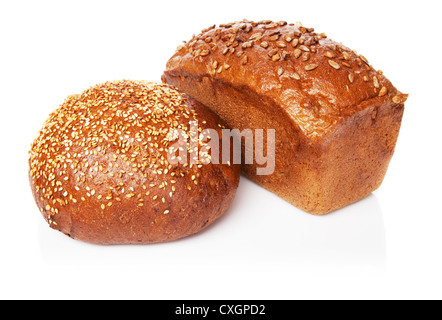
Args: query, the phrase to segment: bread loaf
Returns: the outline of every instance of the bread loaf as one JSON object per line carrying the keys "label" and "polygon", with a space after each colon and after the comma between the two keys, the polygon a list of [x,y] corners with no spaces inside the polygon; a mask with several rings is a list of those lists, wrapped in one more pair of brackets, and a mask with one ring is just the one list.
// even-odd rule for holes
{"label": "bread loaf", "polygon": [[407,96],[398,91],[380,71],[376,71],[363,56],[311,29],[298,24],[268,21],[255,22],[243,21],[210,27],[181,46],[168,62],[162,80],[177,87],[216,112],[230,127],[241,129],[276,129],[275,170],[272,175],[256,175],[257,164],[243,164],[242,171],[247,177],[296,206],[312,214],[325,214],[364,198],[380,186],[394,151]]}
{"label": "bread loaf", "polygon": [[73,238],[99,244],[138,244],[171,241],[199,232],[212,223],[226,211],[234,197],[238,183],[240,171],[239,166],[231,164],[171,163],[167,154],[169,145],[173,142],[168,133],[177,128],[190,135],[188,121],[198,121],[198,131],[208,128],[221,130],[223,124],[219,118],[209,110],[168,85],[137,81],[115,81],[94,86],[81,94],[68,97],[61,107],[51,114],[31,148],[30,155],[30,180],[35,200],[43,215],[51,227]]}

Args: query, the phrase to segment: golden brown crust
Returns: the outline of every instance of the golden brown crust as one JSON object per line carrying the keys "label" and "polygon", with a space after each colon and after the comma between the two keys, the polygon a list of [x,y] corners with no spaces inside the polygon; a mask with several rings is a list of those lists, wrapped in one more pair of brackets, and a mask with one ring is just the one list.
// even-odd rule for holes
{"label": "golden brown crust", "polygon": [[59,109],[52,113],[32,146],[30,153],[30,179],[35,199],[45,218],[52,227],[74,238],[93,243],[110,244],[147,243],[170,241],[196,233],[209,225],[226,211],[234,197],[239,179],[239,166],[204,164],[169,164],[167,156],[167,149],[171,142],[167,137],[170,130],[181,129],[189,133],[189,121],[197,120],[201,130],[207,128],[220,130],[221,120],[206,108],[167,85],[138,81],[116,81],[94,86],[82,94],[69,97]]}
{"label": "golden brown crust", "polygon": [[263,21],[259,22],[241,21],[207,29],[177,49],[176,53],[168,62],[162,80],[176,86],[213,110],[231,127],[242,129],[249,128],[272,128],[276,130],[276,172],[270,176],[256,176],[256,165],[243,165],[243,172],[256,182],[279,195],[291,203],[311,213],[320,214],[330,212],[366,196],[380,185],[393,152],[399,131],[403,108],[407,95],[400,93],[383,74],[372,67],[365,58],[344,46],[309,28],[284,22]]}
{"label": "golden brown crust", "polygon": [[366,58],[344,46],[327,38],[325,34],[315,34],[313,29],[284,22],[275,22],[265,21],[258,23],[247,21],[242,21],[210,28],[195,36],[183,46],[179,47],[176,53],[168,62],[165,75],[170,77],[177,76],[202,78],[208,76],[219,81],[228,83],[235,87],[248,87],[261,96],[268,97],[279,104],[306,135],[320,136],[325,134],[342,119],[358,111],[362,102],[381,96],[384,100],[392,101],[394,97],[403,100],[402,95],[382,74],[371,67]]}

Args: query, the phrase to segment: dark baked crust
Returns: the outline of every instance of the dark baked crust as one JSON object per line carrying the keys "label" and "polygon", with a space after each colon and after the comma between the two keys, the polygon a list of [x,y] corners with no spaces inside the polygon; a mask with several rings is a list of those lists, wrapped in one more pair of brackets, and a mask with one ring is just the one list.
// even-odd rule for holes
{"label": "dark baked crust", "polygon": [[256,176],[256,165],[243,165],[243,172],[253,180],[297,206],[311,213],[324,214],[363,198],[378,187],[382,181],[391,158],[399,131],[406,95],[400,93],[382,73],[370,66],[366,58],[335,42],[309,28],[284,22],[263,21],[258,23],[246,21],[207,28],[177,49],[176,53],[168,62],[162,80],[176,86],[213,110],[232,127],[241,129],[250,128],[271,128],[276,130],[276,172],[270,176]]}
{"label": "dark baked crust", "polygon": [[226,211],[234,197],[239,179],[239,167],[234,165],[197,164],[193,165],[171,164],[167,161],[167,148],[171,142],[166,138],[170,128],[178,128],[189,132],[189,120],[198,120],[200,129],[211,128],[221,131],[222,122],[215,114],[197,102],[167,85],[135,81],[118,81],[98,85],[79,95],[69,97],[61,107],[51,114],[31,148],[30,167],[30,179],[34,197],[44,217],[52,227],[76,239],[99,244],[129,244],[163,242],[178,239],[198,232],[212,223]]}

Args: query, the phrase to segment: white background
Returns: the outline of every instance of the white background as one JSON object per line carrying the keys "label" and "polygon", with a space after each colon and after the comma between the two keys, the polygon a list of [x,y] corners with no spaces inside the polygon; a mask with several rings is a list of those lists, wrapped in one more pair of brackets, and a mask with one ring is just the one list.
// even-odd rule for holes
{"label": "white background", "polygon": [[[441,133],[442,107],[441,99],[442,49],[439,1],[227,1],[0,1],[0,106],[1,110],[0,259],[0,298],[7,299],[348,299],[442,299],[442,284]],[[383,185],[368,198],[323,218],[308,215],[245,179],[241,180],[236,199],[224,217],[200,234],[180,241],[158,245],[102,247],[75,241],[48,227],[34,203],[27,178],[28,149],[45,119],[70,94],[80,93],[92,85],[110,80],[127,79],[159,80],[166,62],[180,43],[208,26],[244,19],[254,20],[269,19],[303,23],[356,50],[365,56],[402,91],[410,94],[396,151]]]}

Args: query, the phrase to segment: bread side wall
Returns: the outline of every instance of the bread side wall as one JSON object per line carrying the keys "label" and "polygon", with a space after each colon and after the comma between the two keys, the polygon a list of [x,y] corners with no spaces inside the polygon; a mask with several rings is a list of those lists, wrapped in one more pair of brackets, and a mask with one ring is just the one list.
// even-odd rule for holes
{"label": "bread side wall", "polygon": [[[210,108],[226,122],[230,128],[247,129],[275,129],[275,172],[270,175],[257,175],[257,164],[242,164],[242,172],[245,176],[294,205],[306,211],[311,210],[307,204],[311,203],[310,191],[313,185],[319,181],[312,182],[312,178],[317,180],[316,173],[318,165],[318,149],[307,140],[288,116],[270,101],[262,98],[247,88],[236,88],[207,77],[199,79],[194,77],[172,76],[166,73],[162,80],[177,87]],[[243,145],[242,156],[244,156],[244,143]],[[267,149],[264,144],[264,153]]]}

